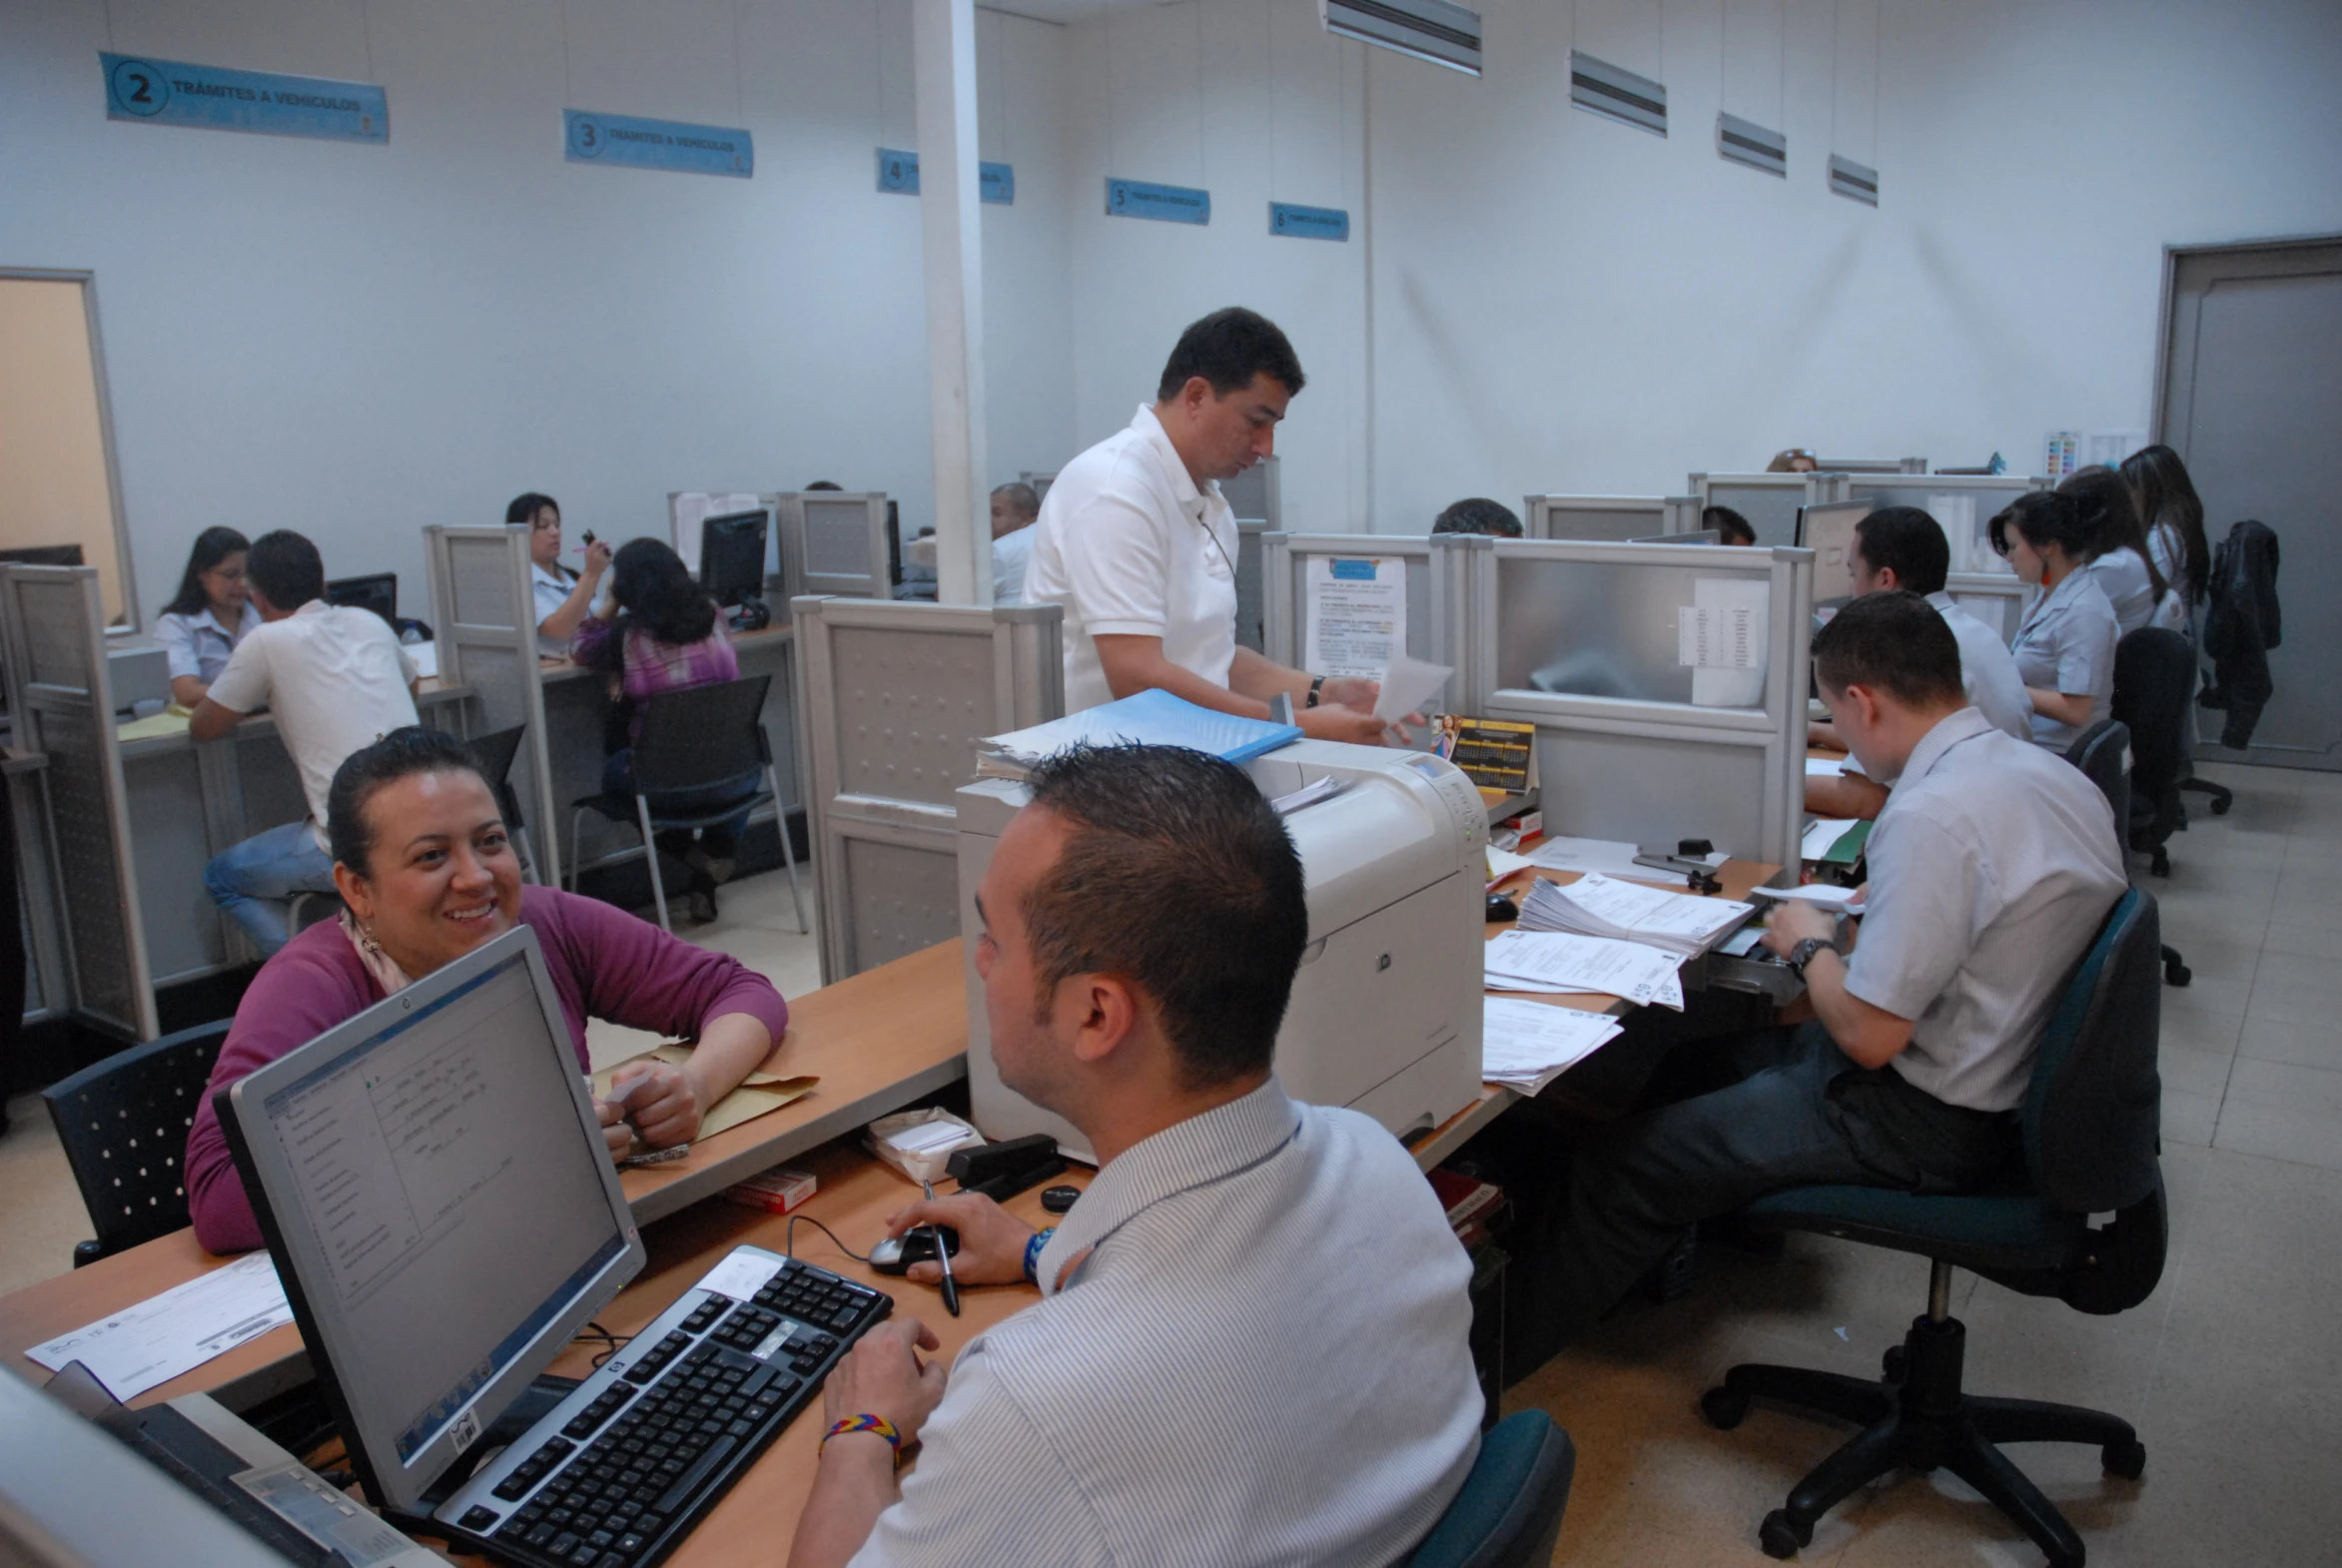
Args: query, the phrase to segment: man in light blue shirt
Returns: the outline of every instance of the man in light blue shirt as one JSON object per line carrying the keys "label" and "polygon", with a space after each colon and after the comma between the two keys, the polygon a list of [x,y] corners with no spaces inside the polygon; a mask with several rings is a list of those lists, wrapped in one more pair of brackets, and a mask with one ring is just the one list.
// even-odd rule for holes
{"label": "man in light blue shirt", "polygon": [[[1483,1404],[1468,1351],[1470,1265],[1413,1159],[1382,1127],[1356,1112],[1294,1104],[1270,1074],[1271,1051],[1308,932],[1301,867],[1279,820],[1241,770],[1196,751],[1122,746],[1053,758],[1029,778],[1034,798],[1002,838],[977,896],[985,930],[976,953],[996,1062],[1005,1084],[1071,1121],[1091,1142],[1101,1169],[1059,1229],[1038,1236],[986,1198],[960,1195],[906,1206],[890,1227],[938,1221],[958,1228],[955,1276],[964,1287],[1034,1279],[1042,1300],[970,1341],[946,1378],[929,1331],[903,1313],[872,1330],[827,1381],[824,1452],[789,1560],[791,1568],[1094,1565],[1384,1565],[1403,1560],[1435,1524],[1474,1463]],[[918,1466],[897,1491],[895,1459],[917,1441]]]}
{"label": "man in light blue shirt", "polygon": [[1017,482],[998,486],[990,496],[995,604],[1006,605],[1025,603],[1025,579],[1037,535],[1035,528],[1042,502],[1031,484]]}

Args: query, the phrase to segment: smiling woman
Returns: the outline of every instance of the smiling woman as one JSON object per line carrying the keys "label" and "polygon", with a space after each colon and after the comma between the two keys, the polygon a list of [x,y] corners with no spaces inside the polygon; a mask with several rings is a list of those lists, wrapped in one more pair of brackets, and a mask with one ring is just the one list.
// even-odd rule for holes
{"label": "smiling woman", "polygon": [[588,1064],[585,1022],[589,1016],[698,1042],[685,1067],[655,1064],[621,1078],[595,1108],[613,1159],[641,1149],[685,1144],[697,1134],[703,1112],[738,1085],[784,1036],[787,1006],[770,984],[729,957],[693,947],[624,912],[556,890],[524,886],[494,797],[469,749],[450,735],[407,727],[354,754],[335,775],[327,827],[344,914],[303,932],[265,965],[241,1004],[190,1134],[185,1171],[198,1240],[215,1253],[251,1249],[262,1239],[211,1106],[211,1095],[521,923],[536,931],[582,1073]]}

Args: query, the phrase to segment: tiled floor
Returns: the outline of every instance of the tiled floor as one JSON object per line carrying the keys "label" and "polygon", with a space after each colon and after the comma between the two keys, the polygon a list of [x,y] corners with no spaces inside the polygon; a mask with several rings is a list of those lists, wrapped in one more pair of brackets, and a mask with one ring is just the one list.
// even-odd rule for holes
{"label": "tiled floor", "polygon": [[[2207,767],[2237,792],[2233,812],[2217,819],[2193,796],[2189,830],[2171,840],[2172,877],[2141,879],[2161,902],[2164,935],[2194,970],[2190,988],[2163,990],[2164,1173],[2171,1205],[2171,1250],[2159,1287],[2141,1307],[2107,1319],[1958,1275],[1953,1308],[1967,1326],[1967,1385],[1974,1390],[2086,1403],[2130,1418],[2150,1452],[2142,1482],[2105,1478],[2091,1449],[2033,1444],[2011,1454],[2083,1533],[2091,1563],[2118,1565],[2293,1565],[2342,1562],[2342,1341],[2327,1327],[2342,1293],[2342,774]],[[1512,1403],[1545,1406],[1573,1433],[1580,1460],[1556,1564],[1627,1568],[1760,1562],[1757,1523],[1849,1430],[1762,1407],[1731,1434],[1706,1427],[1696,1398],[1734,1362],[1761,1359],[1875,1375],[1879,1357],[1925,1303],[1927,1261],[1856,1244],[1798,1235],[1776,1260],[1705,1249],[1698,1288],[1668,1308],[1631,1304],[1516,1390]],[[1826,1517],[1800,1561],[1849,1568],[2039,1564],[2032,1545],[1960,1481],[1941,1473],[1890,1478]]]}
{"label": "tiled floor", "polygon": [[[2163,991],[2164,1162],[2173,1222],[2169,1265],[2150,1300],[2117,1318],[2095,1318],[1960,1275],[1953,1304],[1967,1326],[1970,1387],[2092,1404],[2133,1419],[2150,1451],[2146,1479],[2136,1484],[2103,1478],[2091,1450],[2035,1445],[2015,1455],[2082,1531],[2099,1565],[2302,1565],[2342,1561],[2342,1340],[2326,1327],[2342,1294],[2342,775],[2234,768],[2214,771],[2238,791],[2233,813],[2213,819],[2196,797],[2190,831],[2172,840],[2173,877],[2145,882],[2162,901],[2164,931],[2196,973],[2191,988]],[[1550,1408],[1576,1438],[1579,1468],[1556,1563],[1639,1568],[1759,1563],[1756,1523],[1844,1431],[1762,1408],[1729,1435],[1701,1423],[1696,1398],[1729,1364],[1750,1358],[1837,1367],[1867,1376],[1924,1301],[1925,1260],[1803,1235],[1766,1261],[1709,1249],[1698,1289],[1669,1308],[1632,1305],[1523,1385],[1514,1400]],[[1827,1517],[1801,1561],[1855,1568],[2038,1564],[2030,1544],[1954,1478],[1891,1479]],[[0,1141],[0,1291],[64,1271],[87,1222],[38,1101],[12,1103],[13,1130]],[[726,888],[720,921],[682,934],[754,964],[793,997],[818,984],[814,940],[791,931],[787,882],[776,873]],[[626,1032],[595,1026],[592,1053],[602,1066],[640,1047]]]}

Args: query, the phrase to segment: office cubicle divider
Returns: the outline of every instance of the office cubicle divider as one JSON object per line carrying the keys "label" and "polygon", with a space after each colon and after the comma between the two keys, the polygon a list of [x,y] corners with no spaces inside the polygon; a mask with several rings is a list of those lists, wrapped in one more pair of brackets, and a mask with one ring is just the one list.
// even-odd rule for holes
{"label": "office cubicle divider", "polygon": [[44,757],[37,775],[44,799],[46,857],[35,851],[27,895],[36,962],[43,963],[41,994],[52,1012],[71,1012],[142,1042],[160,1034],[133,858],[128,798],[107,671],[104,612],[96,567],[0,566],[0,634],[5,636],[8,697],[16,748]]}
{"label": "office cubicle divider", "polygon": [[1759,546],[1794,546],[1798,511],[1802,506],[1849,499],[1850,475],[1825,470],[1808,473],[1721,473],[1695,472],[1689,475],[1689,486],[1702,506],[1721,505],[1740,512],[1753,526]]}
{"label": "office cubicle divider", "polygon": [[2010,573],[1952,573],[1948,576],[1947,589],[1953,600],[1999,634],[2004,643],[2012,643],[2026,613],[2038,591]]}
{"label": "office cubicle divider", "polygon": [[802,596],[859,596],[885,599],[891,595],[889,498],[884,492],[802,491],[771,494],[778,516],[784,607]]}
{"label": "office cubicle divider", "polygon": [[1812,552],[1800,549],[1481,539],[1466,554],[1467,713],[1537,725],[1545,832],[1659,846],[1698,836],[1735,857],[1780,863],[1793,881],[1803,827],[1803,784],[1814,586]]}
{"label": "office cubicle divider", "polygon": [[1219,481],[1219,491],[1238,521],[1259,521],[1266,524],[1265,531],[1277,531],[1281,526],[1280,459],[1273,455],[1261,458],[1233,477]]}
{"label": "office cubicle divider", "polygon": [[2020,475],[1941,475],[1855,476],[1850,483],[1851,496],[1871,500],[1875,507],[1908,506],[1929,511],[1944,528],[1952,550],[1951,571],[1955,575],[2014,576],[1990,546],[1987,530],[1990,519],[2023,492],[2052,488],[2051,479]]}
{"label": "office cubicle divider", "polygon": [[561,886],[559,818],[555,813],[539,669],[527,526],[429,526],[424,529],[426,566],[433,608],[439,679],[467,688],[483,733],[523,725],[527,731],[515,760],[513,787],[536,826],[530,838],[538,877],[545,886]]}
{"label": "office cubicle divider", "polygon": [[805,596],[793,602],[807,811],[820,915],[822,981],[828,984],[960,935],[956,790],[975,779],[978,741],[1064,716],[1060,605],[970,607],[851,597]]}
{"label": "office cubicle divider", "polygon": [[1404,651],[1413,658],[1457,670],[1434,702],[1451,710],[1466,688],[1460,609],[1461,560],[1474,535],[1308,534],[1273,532],[1262,535],[1263,652],[1272,661],[1296,668],[1324,669],[1309,663],[1309,629],[1317,561],[1370,560],[1384,566],[1395,564],[1404,570]]}
{"label": "office cubicle divider", "polygon": [[1270,525],[1261,519],[1239,519],[1239,545],[1235,567],[1237,595],[1236,640],[1239,646],[1258,651],[1264,650],[1264,574],[1262,541]]}
{"label": "office cubicle divider", "polygon": [[1525,537],[1623,542],[1643,536],[1700,530],[1702,503],[1697,496],[1629,496],[1532,494],[1525,497],[1522,518]]}
{"label": "office cubicle divider", "polygon": [[1850,458],[1826,457],[1817,459],[1819,471],[1855,474],[1927,474],[1928,458],[1913,456],[1898,458]]}

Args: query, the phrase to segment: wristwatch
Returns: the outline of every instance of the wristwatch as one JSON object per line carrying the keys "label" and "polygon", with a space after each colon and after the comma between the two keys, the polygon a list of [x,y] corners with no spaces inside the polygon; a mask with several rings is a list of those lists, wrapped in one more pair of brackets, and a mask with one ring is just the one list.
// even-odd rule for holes
{"label": "wristwatch", "polygon": [[1304,704],[1304,708],[1314,708],[1321,703],[1321,691],[1326,679],[1324,675],[1317,675],[1312,677]]}
{"label": "wristwatch", "polygon": [[1783,961],[1787,967],[1803,983],[1807,966],[1816,955],[1823,951],[1836,951],[1833,940],[1822,938],[1806,938],[1797,943]]}

